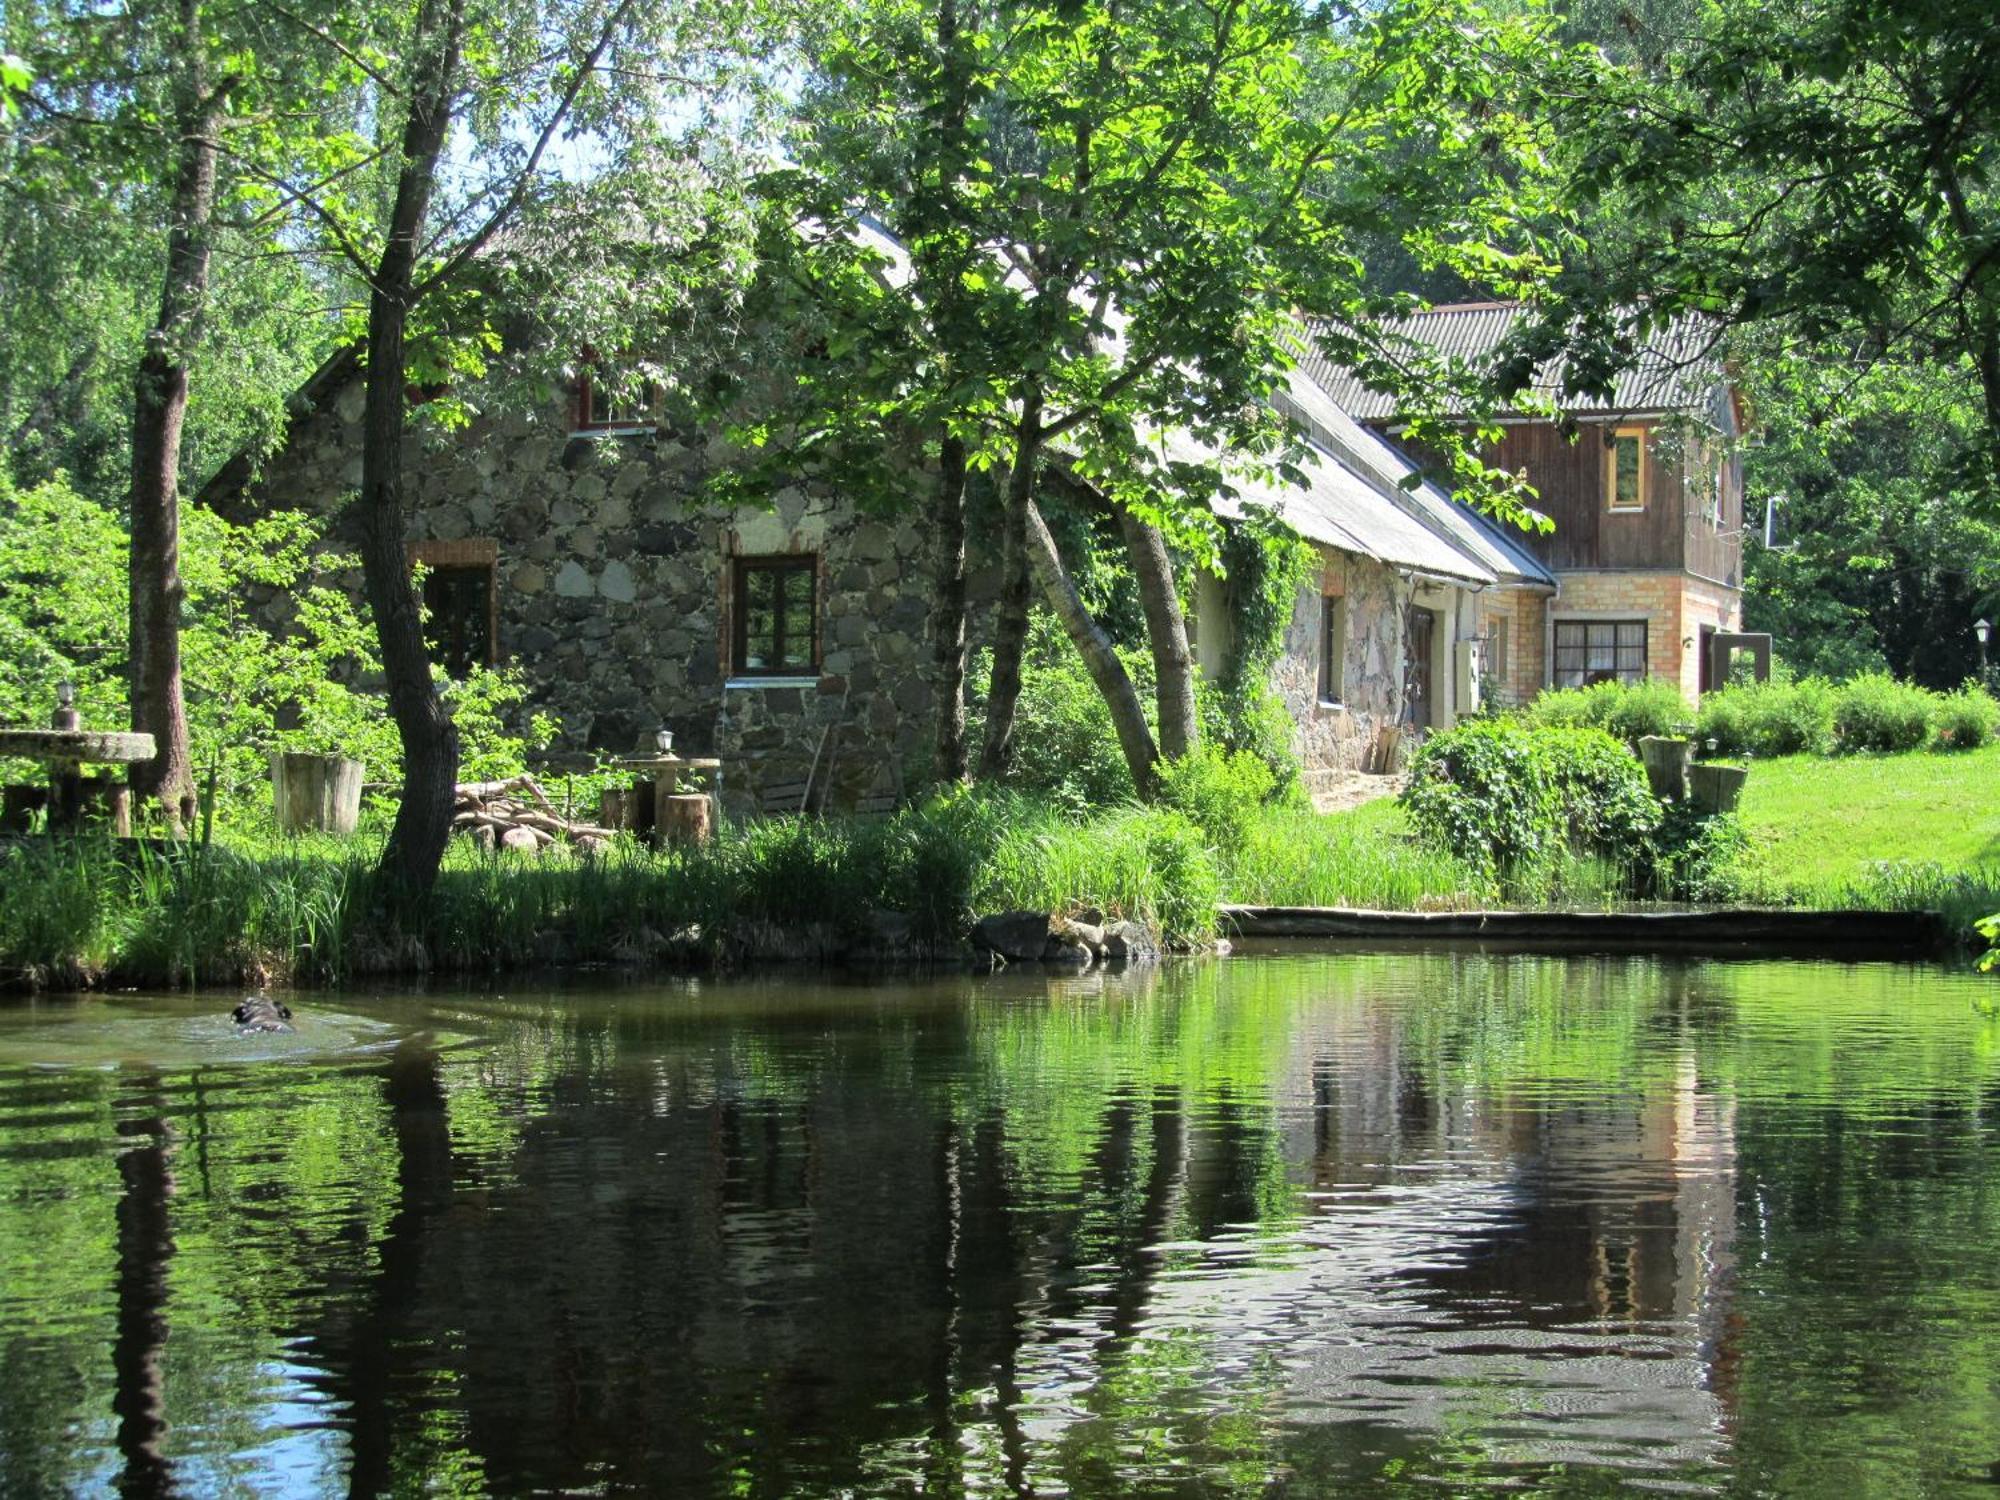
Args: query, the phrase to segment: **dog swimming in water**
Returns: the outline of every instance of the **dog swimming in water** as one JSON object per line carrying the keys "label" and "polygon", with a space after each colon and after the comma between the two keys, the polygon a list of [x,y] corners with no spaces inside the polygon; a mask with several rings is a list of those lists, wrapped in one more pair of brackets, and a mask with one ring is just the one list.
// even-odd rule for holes
{"label": "dog swimming in water", "polygon": [[247,1032],[289,1032],[295,1030],[291,1023],[292,1013],[287,1006],[259,993],[248,996],[233,1009],[232,1018],[240,1030]]}

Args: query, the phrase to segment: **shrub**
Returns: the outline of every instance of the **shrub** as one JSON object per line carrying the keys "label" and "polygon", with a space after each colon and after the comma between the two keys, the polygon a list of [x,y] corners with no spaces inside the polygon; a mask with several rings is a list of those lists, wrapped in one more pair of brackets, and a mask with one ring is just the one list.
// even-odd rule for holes
{"label": "shrub", "polygon": [[1720,753],[1771,757],[1802,753],[1825,754],[1833,742],[1833,687],[1823,679],[1807,678],[1789,682],[1777,681],[1730,686],[1708,694],[1701,702],[1696,731],[1698,738],[1716,740]]}
{"label": "shrub", "polygon": [[2000,706],[1989,693],[1974,685],[1969,684],[1957,692],[1943,697],[1935,705],[1934,720],[1939,748],[1957,750],[1976,748],[1989,743],[2000,729]]}
{"label": "shrub", "polygon": [[1162,761],[1157,769],[1160,804],[1181,812],[1203,831],[1214,847],[1227,853],[1242,848],[1256,819],[1277,788],[1277,779],[1269,763],[1250,751],[1227,752],[1205,744],[1178,761]]}
{"label": "shrub", "polygon": [[1560,836],[1559,805],[1546,759],[1536,748],[1540,732],[1508,720],[1473,720],[1428,738],[1413,757],[1401,801],[1420,837],[1441,851],[1455,855],[1482,870],[1506,876],[1551,860]]}
{"label": "shrub", "polygon": [[1918,748],[1930,740],[1937,697],[1917,685],[1899,681],[1884,674],[1869,674],[1852,679],[1835,690],[1833,705],[1834,744],[1839,751],[1902,751]]}
{"label": "shrub", "polygon": [[1403,803],[1422,839],[1519,889],[1539,892],[1555,878],[1569,854],[1600,854],[1623,860],[1638,857],[1640,844],[1658,823],[1660,814],[1638,760],[1604,731],[1592,728],[1533,728],[1508,720],[1475,720],[1428,738],[1413,760]]}
{"label": "shrub", "polygon": [[1570,845],[1580,850],[1616,854],[1631,851],[1660,821],[1660,805],[1652,796],[1644,769],[1631,753],[1605,731],[1586,729],[1544,731],[1539,738]]}
{"label": "shrub", "polygon": [[1736,814],[1705,815],[1687,802],[1668,806],[1647,844],[1646,858],[1649,893],[1661,899],[1701,903],[1722,903],[1743,899],[1749,881],[1745,861],[1752,847],[1747,831]]}
{"label": "shrub", "polygon": [[1603,682],[1586,687],[1543,692],[1526,711],[1527,722],[1537,727],[1598,728],[1630,744],[1647,735],[1665,735],[1682,732],[1695,716],[1676,685],[1662,680],[1647,680],[1635,683]]}

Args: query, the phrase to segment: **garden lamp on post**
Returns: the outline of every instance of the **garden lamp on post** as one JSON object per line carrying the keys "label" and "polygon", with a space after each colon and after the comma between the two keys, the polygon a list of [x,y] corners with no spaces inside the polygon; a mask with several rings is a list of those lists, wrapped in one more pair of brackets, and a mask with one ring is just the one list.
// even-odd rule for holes
{"label": "garden lamp on post", "polygon": [[1975,621],[1973,628],[1979,645],[1979,675],[1982,686],[1989,686],[1988,665],[1988,645],[1993,626],[1991,621],[1983,617]]}

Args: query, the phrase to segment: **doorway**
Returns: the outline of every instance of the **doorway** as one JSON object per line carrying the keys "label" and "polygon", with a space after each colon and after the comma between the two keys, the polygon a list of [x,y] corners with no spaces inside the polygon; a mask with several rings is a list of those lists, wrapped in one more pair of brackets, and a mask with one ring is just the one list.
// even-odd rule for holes
{"label": "doorway", "polygon": [[1405,724],[1418,729],[1429,729],[1433,723],[1433,644],[1435,639],[1436,611],[1411,605],[1407,612],[1405,636]]}

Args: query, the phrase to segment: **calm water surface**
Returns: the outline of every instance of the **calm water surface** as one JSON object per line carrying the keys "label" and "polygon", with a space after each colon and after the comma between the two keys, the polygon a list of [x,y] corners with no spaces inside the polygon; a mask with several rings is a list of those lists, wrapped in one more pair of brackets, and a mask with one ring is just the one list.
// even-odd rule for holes
{"label": "calm water surface", "polygon": [[0,1494],[657,1494],[677,1496],[1298,1496],[1645,1489],[1740,1495],[1993,1495],[2000,1453],[2000,1029],[1988,980],[1921,967],[1462,956],[1249,956],[1130,979],[722,983],[311,999],[295,1037],[235,1038],[223,998],[118,997],[0,1009]]}

